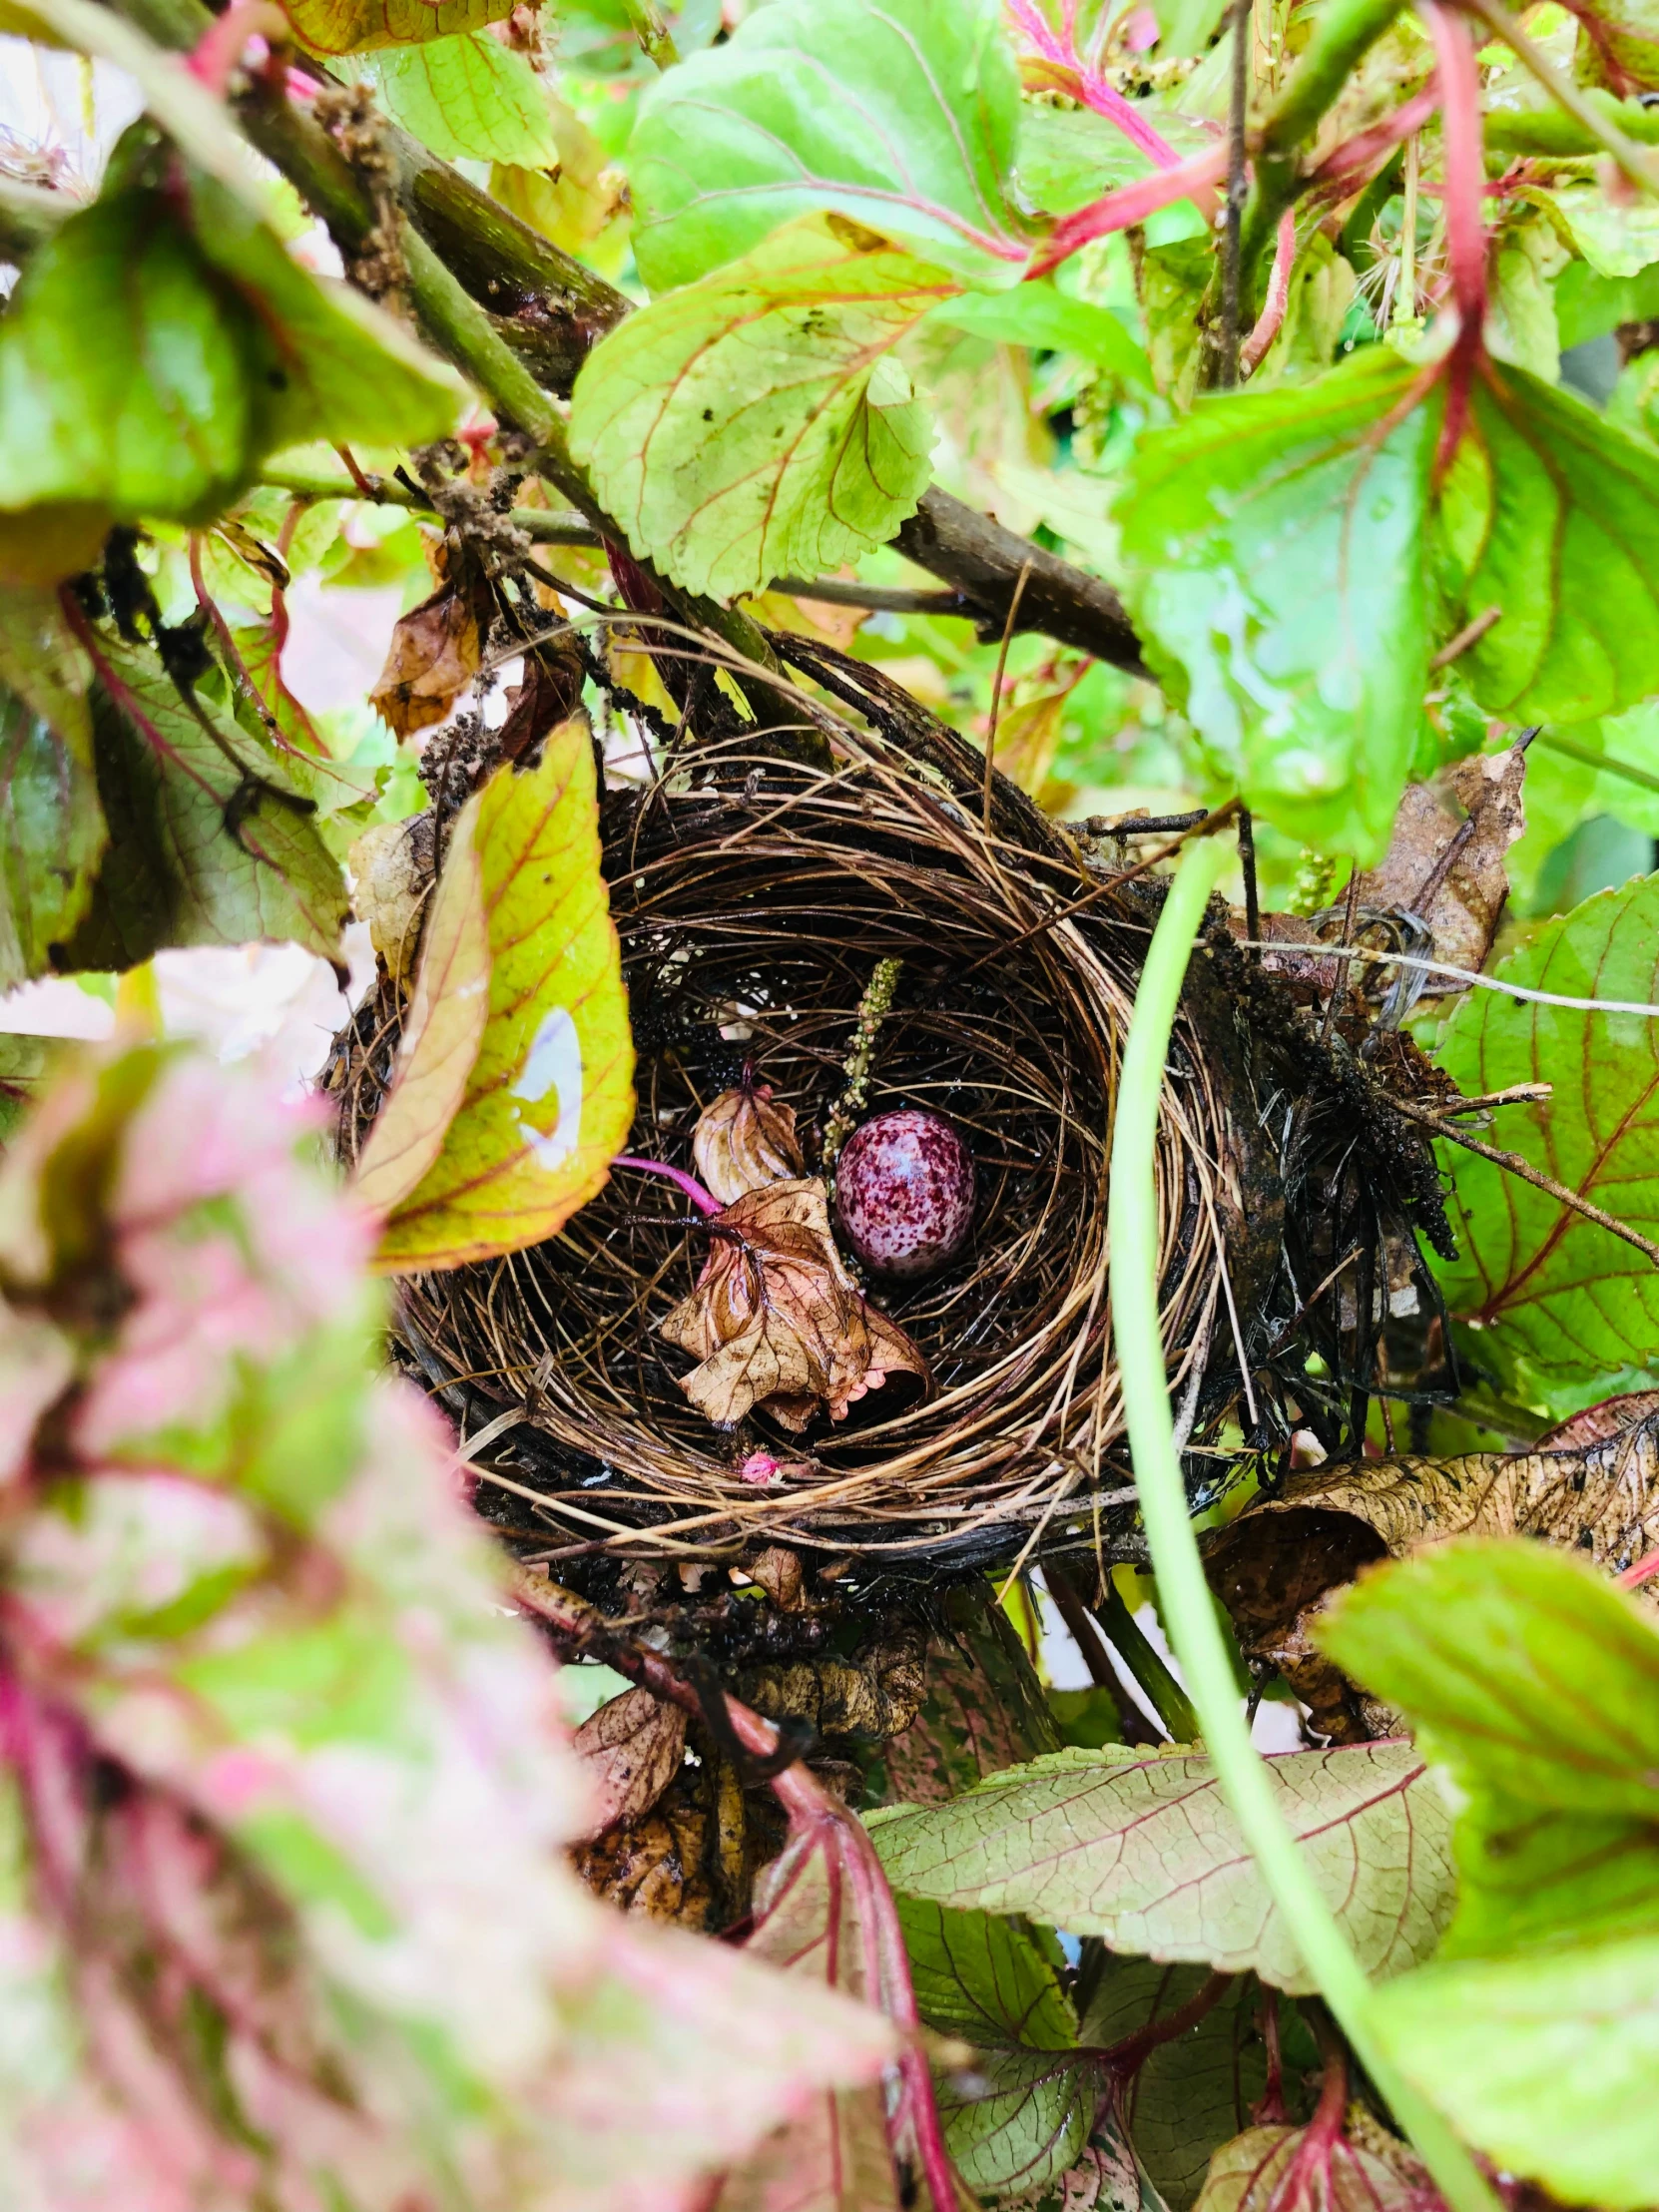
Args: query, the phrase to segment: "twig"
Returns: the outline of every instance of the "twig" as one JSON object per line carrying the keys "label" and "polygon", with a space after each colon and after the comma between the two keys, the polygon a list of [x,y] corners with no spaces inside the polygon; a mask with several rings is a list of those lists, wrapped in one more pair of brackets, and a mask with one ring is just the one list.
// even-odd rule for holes
{"label": "twig", "polygon": [[905,614],[956,616],[968,619],[982,619],[979,612],[961,591],[933,590],[884,587],[837,579],[809,579],[786,577],[775,580],[770,589],[779,594],[834,605]]}
{"label": "twig", "polygon": [[1546,1082],[1532,1082],[1513,1085],[1497,1091],[1459,1098],[1442,1109],[1448,1114],[1460,1114],[1513,1103],[1546,1101],[1553,1096],[1553,1084]]}
{"label": "twig", "polygon": [[[1322,1046],[1328,1046],[1333,1032],[1338,1003],[1346,993],[1352,959],[1339,952],[1335,974],[1324,1012],[1320,1039]],[[1358,900],[1359,870],[1352,866],[1347,889],[1341,946],[1352,947]]]}
{"label": "twig", "polygon": [[[1238,849],[1243,875],[1247,928],[1248,935],[1253,939],[1260,938],[1261,924],[1253,818],[1249,809],[1241,806],[1238,819]],[[1260,964],[1259,954],[1255,964]]]}
{"label": "twig", "polygon": [[1020,603],[1029,579],[1030,567],[1029,561],[1022,568],[1011,599],[1003,631],[993,681],[984,762],[982,814],[983,829],[989,834],[993,789],[995,748],[1006,662]]}
{"label": "twig", "polygon": [[1521,1156],[1486,1145],[1422,1109],[1390,1096],[1390,1103],[1401,1115],[1451,1142],[1490,1161],[1638,1249],[1659,1267],[1659,1245],[1645,1238],[1628,1225],[1530,1165]]}
{"label": "twig", "polygon": [[1106,1690],[1114,1702],[1124,1743],[1156,1743],[1160,1739],[1121,1680],[1103,1634],[1067,1571],[1054,1561],[1043,1565],[1043,1580],[1096,1686]]}
{"label": "twig", "polygon": [[[1415,955],[1362,947],[1353,949],[1348,957],[1370,964],[1401,965],[1455,978],[1471,986],[1495,991],[1517,1000],[1584,1012],[1659,1017],[1659,1004],[1577,997],[1515,984],[1454,965]],[[1316,941],[1246,939],[1237,940],[1244,948],[1273,953],[1297,952],[1332,957],[1335,947]]]}
{"label": "twig", "polygon": [[1502,609],[1494,604],[1484,610],[1461,629],[1429,661],[1430,672],[1436,672],[1450,665],[1477,644],[1502,617]]}
{"label": "twig", "polygon": [[1562,73],[1512,17],[1494,0],[1462,0],[1462,5],[1515,53],[1522,64],[1572,118],[1608,153],[1626,177],[1642,191],[1659,194],[1659,178],[1639,147],[1606,119]]}

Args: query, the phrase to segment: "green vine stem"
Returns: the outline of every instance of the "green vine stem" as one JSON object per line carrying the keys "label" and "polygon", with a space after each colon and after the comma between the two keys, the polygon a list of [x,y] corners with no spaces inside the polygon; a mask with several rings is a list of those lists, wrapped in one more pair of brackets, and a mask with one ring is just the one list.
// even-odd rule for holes
{"label": "green vine stem", "polygon": [[1109,1175],[1108,1229],[1111,1312],[1129,1437],[1147,1537],[1166,1622],[1219,1782],[1262,1877],[1327,2004],[1424,2161],[1451,2212],[1496,2212],[1497,2200],[1470,2157],[1438,2113],[1400,2080],[1372,2033],[1368,1977],[1305,1866],[1249,1732],[1193,1534],[1176,1445],[1159,1318],[1154,1143],[1166,1057],[1185,973],[1208,900],[1230,856],[1223,845],[1209,837],[1189,844],[1171,885],[1142,972],[1120,1075]]}

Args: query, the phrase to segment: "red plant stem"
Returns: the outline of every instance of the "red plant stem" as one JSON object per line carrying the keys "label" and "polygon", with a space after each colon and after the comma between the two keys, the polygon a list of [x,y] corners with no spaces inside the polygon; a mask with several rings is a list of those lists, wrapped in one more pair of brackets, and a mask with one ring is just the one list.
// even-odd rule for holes
{"label": "red plant stem", "polygon": [[611,1162],[613,1168],[625,1168],[658,1175],[676,1184],[707,1217],[717,1215],[725,1209],[701,1183],[687,1172],[663,1162],[632,1156],[615,1156]]}
{"label": "red plant stem", "polygon": [[232,0],[232,4],[210,24],[186,62],[192,74],[218,97],[225,98],[232,75],[251,37],[260,34],[274,41],[289,37],[289,27],[281,9],[269,0]]}
{"label": "red plant stem", "polygon": [[[798,1761],[773,1778],[771,1787],[788,1814],[793,1832],[821,1836],[831,1868],[842,1867],[851,1886],[865,1949],[870,1998],[901,2031],[902,2046],[897,2065],[903,2092],[893,2122],[908,2120],[936,2212],[957,2212],[958,2201],[925,2055],[918,2040],[918,2014],[896,1906],[867,1834],[860,1823],[833,1800],[806,1766]],[[520,1567],[512,1577],[512,1592],[524,1609],[579,1645],[593,1643],[616,1670],[697,1717],[703,1714],[702,1698],[669,1661],[646,1645],[616,1641],[617,1633],[593,1606]],[[760,1760],[777,1753],[781,1734],[775,1725],[726,1692],[726,1717],[739,1744]],[[661,1163],[631,1162],[635,1164],[661,1169]]]}
{"label": "red plant stem", "polygon": [[1077,99],[1111,122],[1161,169],[1179,166],[1180,156],[1132,102],[1110,85],[1098,70],[1078,55],[1075,42],[1075,4],[1070,0],[1062,8],[1063,37],[1056,34],[1033,0],[1007,0],[1007,12],[1013,25],[1029,45],[1040,66],[1030,74],[1043,79],[1045,87]]}
{"label": "red plant stem", "polygon": [[1207,189],[1213,190],[1228,173],[1229,149],[1220,143],[1170,168],[1137,180],[1063,219],[1033,258],[1024,275],[1028,280],[1045,275],[1093,239],[1137,225],[1159,209],[1183,198],[1196,198]]}
{"label": "red plant stem", "polygon": [[1235,1975],[1213,1971],[1192,1998],[1162,2019],[1156,2020],[1121,2042],[1100,2053],[1106,2065],[1119,2074],[1129,2076],[1138,2071],[1153,2050],[1180,2037],[1206,2017],[1233,1984]]}
{"label": "red plant stem", "polygon": [[1440,99],[1437,74],[1432,74],[1422,89],[1382,121],[1336,148],[1309,178],[1310,190],[1342,183],[1374,171],[1394,148],[1426,123],[1438,108]]}
{"label": "red plant stem", "polygon": [[1280,219],[1275,254],[1262,312],[1241,346],[1239,356],[1240,369],[1247,377],[1258,366],[1282,328],[1289,303],[1291,278],[1296,255],[1296,221],[1294,208],[1287,208]]}
{"label": "red plant stem", "polygon": [[1636,1588],[1659,1575],[1659,1550],[1655,1550],[1621,1572],[1617,1579],[1621,1587]]}
{"label": "red plant stem", "polygon": [[1484,353],[1482,335],[1486,309],[1486,235],[1481,206],[1485,189],[1479,72],[1475,46],[1466,22],[1435,0],[1418,0],[1434,45],[1441,91],[1444,204],[1448,270],[1459,327],[1446,363],[1447,397],[1435,468],[1442,474],[1458,445],[1467,422],[1470,384]]}

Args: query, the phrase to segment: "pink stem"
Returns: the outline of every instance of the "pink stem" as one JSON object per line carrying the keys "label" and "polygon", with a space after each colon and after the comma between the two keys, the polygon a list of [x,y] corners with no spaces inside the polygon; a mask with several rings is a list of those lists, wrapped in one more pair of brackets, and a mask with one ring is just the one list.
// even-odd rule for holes
{"label": "pink stem", "polygon": [[1134,103],[1116,90],[1095,67],[1077,53],[1075,36],[1075,6],[1068,4],[1062,10],[1063,37],[1056,35],[1033,0],[1006,0],[1007,11],[1015,28],[1028,41],[1039,67],[1029,74],[1042,79],[1047,87],[1075,98],[1113,124],[1160,168],[1177,167],[1181,157]]}
{"label": "pink stem", "polygon": [[1441,102],[1437,75],[1432,75],[1420,91],[1378,124],[1336,148],[1308,180],[1312,189],[1339,184],[1376,170],[1383,158],[1430,119]]}
{"label": "pink stem", "polygon": [[1448,383],[1446,408],[1435,466],[1442,473],[1455,452],[1467,423],[1470,383],[1483,354],[1482,333],[1486,310],[1486,235],[1481,207],[1485,189],[1479,71],[1474,43],[1466,23],[1435,0],[1418,0],[1435,48],[1441,94],[1444,202],[1448,267],[1459,328],[1447,361]]}
{"label": "pink stem", "polygon": [[257,34],[272,39],[284,39],[290,34],[286,18],[273,0],[232,0],[232,4],[211,23],[188,58],[188,69],[211,91],[223,99],[228,90],[230,79],[250,39]]}
{"label": "pink stem", "polygon": [[1617,1578],[1620,1585],[1629,1588],[1638,1587],[1659,1575],[1659,1549],[1651,1552],[1621,1573]]}
{"label": "pink stem", "polygon": [[1256,369],[1282,328],[1289,303],[1291,278],[1296,256],[1296,221],[1294,208],[1287,208],[1281,217],[1277,236],[1276,249],[1262,313],[1240,348],[1240,368],[1247,377]]}
{"label": "pink stem", "polygon": [[663,1162],[632,1156],[615,1156],[610,1164],[614,1168],[627,1168],[660,1176],[676,1184],[706,1216],[718,1215],[725,1209],[697,1179],[686,1172]]}
{"label": "pink stem", "polygon": [[1024,274],[1028,280],[1045,275],[1092,239],[1138,225],[1158,209],[1216,186],[1228,171],[1228,148],[1224,143],[1192,156],[1177,166],[1137,180],[1059,222]]}

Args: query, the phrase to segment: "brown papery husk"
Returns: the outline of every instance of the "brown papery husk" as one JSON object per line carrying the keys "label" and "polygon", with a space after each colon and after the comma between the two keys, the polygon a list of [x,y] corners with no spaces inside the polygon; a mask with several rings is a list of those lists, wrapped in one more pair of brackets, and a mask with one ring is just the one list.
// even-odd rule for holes
{"label": "brown papery husk", "polygon": [[[400,1283],[396,1327],[403,1351],[471,1432],[517,1409],[486,1462],[535,1498],[509,1500],[515,1520],[547,1529],[540,1555],[569,1580],[583,1556],[738,1562],[777,1544],[913,1571],[974,1567],[1081,1545],[1122,1559],[1138,1549],[1107,1294],[1107,1168],[1119,1060],[1162,881],[1080,847],[999,776],[983,823],[981,758],[872,669],[814,647],[810,672],[853,712],[811,711],[833,750],[830,771],[781,758],[761,732],[688,743],[652,785],[606,797],[604,850],[638,1047],[639,1114],[627,1150],[690,1170],[698,1115],[749,1066],[796,1115],[810,1174],[843,1081],[861,998],[880,958],[904,963],[873,1054],[864,1112],[921,1106],[950,1117],[972,1143],[979,1185],[974,1232],[959,1258],[921,1283],[864,1287],[921,1351],[933,1379],[926,1397],[895,1377],[838,1422],[793,1436],[760,1412],[724,1433],[692,1407],[679,1383],[692,1363],[663,1339],[659,1325],[696,1283],[708,1236],[671,1183],[623,1169],[554,1241],[495,1261]],[[1217,919],[1190,977],[1171,1050],[1157,1149],[1162,1322],[1174,1393],[1193,1397],[1200,1446],[1238,1405],[1244,1385],[1226,1288],[1255,1362],[1296,1295],[1285,1279],[1280,1137],[1294,1085],[1309,1063],[1308,1024],[1257,969],[1242,1000],[1241,961]],[[397,1036],[398,996],[385,981],[337,1052],[331,1083],[343,1098],[342,1151],[351,1156],[375,1111]],[[740,1472],[758,1450],[785,1469],[764,1487]],[[1332,1112],[1326,1097],[1298,1137],[1304,1153]],[[1266,1366],[1256,1382],[1261,1415],[1274,1386]]]}

